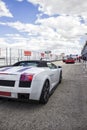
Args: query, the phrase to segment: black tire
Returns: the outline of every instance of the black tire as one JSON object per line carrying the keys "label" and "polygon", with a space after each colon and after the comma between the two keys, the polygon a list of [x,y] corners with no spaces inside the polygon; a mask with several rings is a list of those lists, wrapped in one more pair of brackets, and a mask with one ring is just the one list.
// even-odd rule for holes
{"label": "black tire", "polygon": [[48,80],[46,80],[43,86],[43,87],[40,99],[40,103],[42,104],[46,104],[47,103],[49,99],[49,95],[50,85]]}
{"label": "black tire", "polygon": [[61,83],[62,79],[62,70],[60,73],[59,84]]}

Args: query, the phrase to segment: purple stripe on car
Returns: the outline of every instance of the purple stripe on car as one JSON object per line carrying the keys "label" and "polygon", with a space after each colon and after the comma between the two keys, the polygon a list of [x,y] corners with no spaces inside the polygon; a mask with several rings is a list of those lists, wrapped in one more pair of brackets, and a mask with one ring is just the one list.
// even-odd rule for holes
{"label": "purple stripe on car", "polygon": [[0,71],[5,71],[11,68],[12,67],[7,67],[9,68],[5,68],[1,70]]}
{"label": "purple stripe on car", "polygon": [[17,71],[18,72],[22,72],[28,69],[32,68],[31,66],[30,68],[28,67],[26,68],[24,68]]}

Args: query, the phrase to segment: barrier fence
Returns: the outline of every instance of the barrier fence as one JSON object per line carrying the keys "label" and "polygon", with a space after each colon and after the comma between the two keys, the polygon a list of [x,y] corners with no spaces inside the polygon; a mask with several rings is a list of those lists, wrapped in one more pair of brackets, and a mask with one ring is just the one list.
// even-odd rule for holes
{"label": "barrier fence", "polygon": [[15,48],[0,48],[0,65],[11,65],[15,63],[16,62],[23,60],[38,60],[42,58],[48,59],[51,60],[56,60],[61,59],[57,56],[59,55],[52,54],[48,53],[50,54],[45,54],[45,52],[30,51],[30,50],[23,49],[17,48],[19,49]]}

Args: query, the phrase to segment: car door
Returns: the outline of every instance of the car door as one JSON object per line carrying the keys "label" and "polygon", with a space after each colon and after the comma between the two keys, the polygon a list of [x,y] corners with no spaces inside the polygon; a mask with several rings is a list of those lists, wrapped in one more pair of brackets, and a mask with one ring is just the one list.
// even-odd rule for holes
{"label": "car door", "polygon": [[54,86],[57,82],[58,84],[59,76],[59,71],[57,67],[57,66],[52,63],[48,63],[48,67],[50,68],[50,73],[51,81],[53,85]]}
{"label": "car door", "polygon": [[54,75],[54,81],[56,84],[59,80],[59,71],[58,67],[54,64],[51,63],[52,67],[51,70],[53,71]]}

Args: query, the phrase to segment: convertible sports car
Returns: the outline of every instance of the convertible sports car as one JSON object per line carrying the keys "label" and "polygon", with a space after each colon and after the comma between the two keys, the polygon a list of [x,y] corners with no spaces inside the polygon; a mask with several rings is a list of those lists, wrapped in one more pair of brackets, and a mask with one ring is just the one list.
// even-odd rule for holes
{"label": "convertible sports car", "polygon": [[38,100],[39,102],[44,104],[47,103],[48,100],[50,95],[54,89],[57,84],[61,82],[62,78],[62,68],[61,66],[57,66],[54,64],[50,62],[46,61],[38,61],[34,60],[32,61],[22,61],[18,62],[11,66],[5,67],[0,68],[0,97],[5,97],[18,99],[27,100]]}

